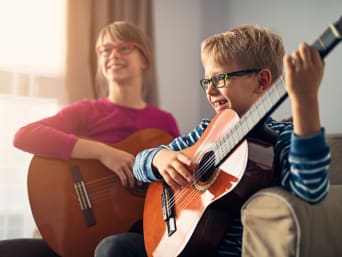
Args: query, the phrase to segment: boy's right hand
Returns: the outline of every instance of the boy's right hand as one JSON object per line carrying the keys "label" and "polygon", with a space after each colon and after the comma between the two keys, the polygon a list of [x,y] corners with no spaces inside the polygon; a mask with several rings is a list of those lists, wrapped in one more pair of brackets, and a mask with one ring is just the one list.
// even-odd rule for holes
{"label": "boy's right hand", "polygon": [[196,166],[189,157],[185,155],[181,152],[164,149],[158,152],[155,156],[152,163],[155,169],[157,169],[159,173],[163,178],[166,183],[173,188],[176,189],[187,187],[192,184],[192,172],[191,170],[196,168]]}

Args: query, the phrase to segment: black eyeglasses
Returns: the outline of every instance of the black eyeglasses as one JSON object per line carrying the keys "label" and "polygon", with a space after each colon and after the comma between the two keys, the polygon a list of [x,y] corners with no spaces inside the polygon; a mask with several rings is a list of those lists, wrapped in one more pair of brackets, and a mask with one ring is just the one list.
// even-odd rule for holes
{"label": "black eyeglasses", "polygon": [[200,80],[201,87],[206,91],[208,88],[210,83],[212,83],[215,88],[221,88],[226,86],[226,83],[228,79],[232,76],[243,76],[248,74],[255,73],[260,71],[260,69],[255,68],[253,69],[249,69],[232,72],[228,73],[228,72],[220,74],[217,74],[208,79],[204,79]]}

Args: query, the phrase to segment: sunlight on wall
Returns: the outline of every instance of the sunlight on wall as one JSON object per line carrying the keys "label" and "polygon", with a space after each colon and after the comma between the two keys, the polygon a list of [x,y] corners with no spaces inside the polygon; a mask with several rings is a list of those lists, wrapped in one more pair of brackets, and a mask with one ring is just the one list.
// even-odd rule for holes
{"label": "sunlight on wall", "polygon": [[14,70],[18,72],[58,75],[62,72],[63,57],[62,53],[64,45],[64,29],[65,25],[63,16],[65,15],[65,4],[63,0],[6,0],[0,0],[0,29],[1,33],[0,48],[0,70]]}

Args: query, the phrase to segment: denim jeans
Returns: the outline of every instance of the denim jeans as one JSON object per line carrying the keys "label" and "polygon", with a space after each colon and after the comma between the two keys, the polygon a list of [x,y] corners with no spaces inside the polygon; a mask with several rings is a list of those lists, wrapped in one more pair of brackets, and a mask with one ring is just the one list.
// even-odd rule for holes
{"label": "denim jeans", "polygon": [[44,240],[40,239],[22,238],[17,238],[19,239],[14,239],[0,240],[0,257],[58,257],[58,255],[48,246]]}
{"label": "denim jeans", "polygon": [[119,257],[117,256],[124,257],[147,257],[145,250],[144,243],[143,234],[128,232],[130,233],[125,233],[109,236],[100,241],[95,250],[95,257]]}

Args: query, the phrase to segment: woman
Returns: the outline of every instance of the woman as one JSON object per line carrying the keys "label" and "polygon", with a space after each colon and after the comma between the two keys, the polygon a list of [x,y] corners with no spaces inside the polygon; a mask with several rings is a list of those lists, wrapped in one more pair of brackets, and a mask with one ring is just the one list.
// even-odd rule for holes
{"label": "woman", "polygon": [[40,156],[57,158],[66,160],[70,158],[97,159],[104,165],[118,175],[123,185],[133,186],[134,180],[132,173],[132,167],[133,155],[107,145],[119,142],[136,132],[146,128],[157,128],[165,131],[176,137],[179,133],[176,121],[172,115],[146,103],[143,96],[146,89],[144,81],[153,66],[151,48],[148,39],[143,32],[133,25],[126,22],[114,22],[101,30],[96,45],[96,49],[98,60],[98,71],[97,78],[101,86],[105,82],[108,86],[108,97],[94,100],[90,99],[81,100],[65,107],[55,115],[27,125],[18,130],[14,138],[14,146],[22,150]]}
{"label": "woman", "polygon": [[[22,150],[39,156],[56,158],[66,160],[71,158],[90,159],[98,160],[118,176],[123,186],[134,187],[135,181],[132,172],[132,163],[135,155],[108,145],[117,143],[144,129],[155,128],[164,131],[174,137],[179,136],[179,130],[175,119],[172,114],[159,109],[145,101],[144,97],[148,89],[144,82],[153,68],[152,52],[150,43],[146,35],[136,26],[123,21],[119,21],[108,25],[101,30],[96,45],[98,64],[97,83],[108,86],[108,97],[99,99],[84,99],[66,106],[54,115],[24,126],[17,131],[14,138],[14,146]],[[40,240],[25,240],[20,239],[16,244],[16,240],[3,241],[0,245],[0,256],[57,256]],[[31,255],[23,244],[32,249]]]}

